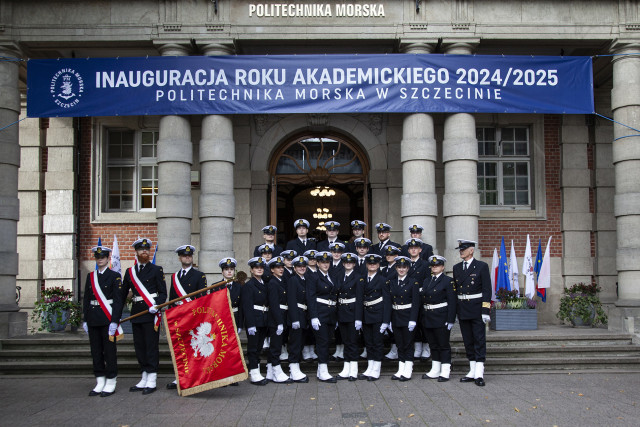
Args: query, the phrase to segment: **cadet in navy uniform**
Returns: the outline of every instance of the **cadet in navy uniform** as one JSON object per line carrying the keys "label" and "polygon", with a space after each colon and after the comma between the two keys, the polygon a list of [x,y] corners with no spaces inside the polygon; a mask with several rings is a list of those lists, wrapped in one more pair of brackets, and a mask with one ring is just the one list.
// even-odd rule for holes
{"label": "cadet in navy uniform", "polygon": [[[108,268],[110,248],[103,246],[92,247],[98,270],[96,287],[101,289],[106,304],[111,304],[111,321],[107,316],[100,305],[99,296],[94,295],[91,277],[94,273],[88,273],[85,285],[85,290],[83,304],[83,329],[88,333],[93,363],[93,371],[96,378],[96,385],[89,395],[106,397],[114,393],[117,379],[117,359],[115,334],[118,326],[117,320],[121,317],[123,304],[122,283],[120,274]],[[109,336],[115,336],[111,342]]]}
{"label": "cadet in navy uniform", "polygon": [[[262,257],[266,265],[268,265],[268,263],[273,257],[273,250],[269,245],[263,244],[258,247],[258,252],[260,253],[257,257]],[[271,280],[271,273],[270,269],[266,268],[264,270],[263,278],[262,276],[264,282],[267,283]]]}
{"label": "cadet in navy uniform", "polygon": [[432,255],[429,261],[432,273],[431,278],[426,279],[421,289],[420,295],[422,304],[420,320],[423,333],[431,346],[432,367],[430,371],[422,376],[423,379],[433,379],[438,378],[438,382],[445,382],[449,380],[451,365],[450,331],[455,321],[456,313],[456,296],[452,278],[443,274],[446,261],[444,257],[437,255]]}
{"label": "cadet in navy uniform", "polygon": [[[234,315],[234,319],[238,335],[240,335],[244,327],[243,312],[241,302],[242,283],[236,280],[236,270],[237,262],[233,257],[228,257],[220,260],[218,264],[222,271],[223,279],[227,281],[226,285],[223,287],[214,288],[214,291],[218,291],[226,287],[228,291],[231,302],[231,309]],[[232,386],[238,386],[238,382],[230,384]]]}
{"label": "cadet in navy uniform", "polygon": [[[344,275],[345,268],[342,264],[342,255],[344,252],[345,245],[340,242],[333,242],[329,248],[332,258],[329,269],[329,274],[333,282],[337,284]],[[334,339],[336,347],[334,353],[331,357],[331,360],[344,361],[344,345],[342,341],[341,331],[338,327],[334,331]]]}
{"label": "cadet in navy uniform", "polygon": [[353,234],[346,246],[345,249],[346,252],[357,253],[356,251],[355,240],[364,237],[364,230],[367,224],[363,221],[359,220],[354,220],[350,223]]}
{"label": "cadet in navy uniform", "polygon": [[[401,247],[401,245],[390,240],[390,236],[391,226],[385,223],[379,223],[375,225],[375,227],[378,235],[379,243],[375,245],[372,245],[369,252],[383,256],[385,252],[385,247],[388,245],[392,245],[399,248]],[[382,259],[381,266],[385,266],[387,261]]]}
{"label": "cadet in navy uniform", "polygon": [[329,344],[331,332],[336,326],[336,309],[338,288],[333,282],[329,275],[329,268],[332,258],[330,252],[317,252],[316,257],[318,264],[317,280],[309,283],[308,290],[308,309],[312,327],[315,332],[316,346],[316,350],[318,357],[318,365],[317,376],[320,381],[324,382],[335,383],[337,380],[328,373],[327,364],[329,360]]}
{"label": "cadet in navy uniform", "polygon": [[[426,263],[433,254],[433,250],[432,246],[427,243],[422,241],[421,248],[420,256]],[[409,227],[410,237],[413,239],[418,239],[422,240],[422,234],[424,230],[422,226],[417,224],[414,224]],[[402,246],[402,255],[405,256],[410,257],[408,250],[408,246],[406,244]]]}
{"label": "cadet in navy uniform", "polygon": [[476,241],[458,239],[458,248],[463,261],[453,266],[453,277],[458,300],[457,305],[457,315],[460,322],[460,327],[467,357],[470,362],[470,370],[465,377],[461,378],[460,382],[474,382],[479,386],[484,386],[485,382],[483,378],[486,353],[486,340],[485,323],[489,322],[491,287],[489,268],[487,264],[474,258]]}
{"label": "cadet in navy uniform", "polygon": [[252,276],[242,288],[242,295],[241,297],[247,335],[247,354],[250,379],[251,384],[257,385],[261,386],[267,384],[267,380],[261,375],[259,366],[262,344],[267,334],[269,303],[268,299],[267,286],[263,281],[264,270],[267,265],[262,257],[253,257],[248,261],[251,271]]}
{"label": "cadet in navy uniform", "polygon": [[284,258],[279,256],[272,259],[268,264],[272,274],[271,280],[267,283],[267,291],[269,303],[268,321],[270,341],[266,380],[278,383],[290,383],[293,381],[282,370],[280,363],[280,357],[283,344],[283,334],[286,325],[288,311],[287,292],[287,285],[283,278],[284,268]]}
{"label": "cadet in navy uniform", "polygon": [[385,278],[378,272],[382,256],[375,254],[368,254],[366,258],[367,274],[360,278],[356,290],[356,304],[355,325],[356,329],[362,328],[368,361],[368,366],[364,373],[357,378],[372,381],[379,379],[383,352],[383,335],[389,324],[383,321],[390,318],[391,303]]}
{"label": "cadet in navy uniform", "polygon": [[285,281],[289,278],[294,274],[292,263],[293,260],[297,255],[296,251],[292,250],[286,250],[280,253],[284,260],[284,268],[283,277]]}
{"label": "cadet in navy uniform", "polygon": [[418,318],[420,305],[419,296],[419,282],[414,278],[408,275],[410,264],[409,258],[399,255],[395,260],[397,275],[387,280],[387,284],[392,306],[390,317],[385,319],[385,323],[392,324],[394,339],[397,347],[399,364],[397,373],[391,377],[394,380],[407,381],[411,379],[414,361],[413,352],[413,337]]}
{"label": "cadet in navy uniform", "polygon": [[[411,266],[408,273],[408,276],[422,284],[430,275],[429,267],[427,262],[421,258],[421,253],[424,243],[418,238],[412,237],[405,242],[404,248],[406,247],[407,252],[411,262]],[[421,358],[425,361],[430,355],[430,350],[429,345],[426,339],[423,335],[420,329],[417,329],[414,336],[414,358]]]}
{"label": "cadet in navy uniform", "polygon": [[337,315],[340,333],[342,340],[344,362],[343,369],[338,375],[336,379],[347,379],[351,381],[357,380],[358,362],[359,357],[358,346],[358,330],[355,325],[356,289],[360,275],[354,271],[356,264],[357,256],[353,253],[346,253],[342,254],[343,273],[336,281],[338,288],[338,304]]}
{"label": "cadet in navy uniform", "polygon": [[307,313],[307,290],[305,274],[307,271],[307,265],[308,259],[304,256],[298,256],[293,261],[293,265],[295,273],[287,282],[287,293],[288,313],[290,329],[289,338],[289,360],[290,378],[295,382],[306,383],[309,381],[307,376],[300,371],[300,365],[302,354],[302,347],[305,339],[304,332],[308,330]]}
{"label": "cadet in navy uniform", "polygon": [[298,254],[302,254],[308,250],[312,249],[316,249],[316,240],[307,236],[309,228],[309,222],[305,219],[299,219],[294,222],[294,226],[296,231],[297,237],[289,241],[286,246],[286,250],[294,250]]}
{"label": "cadet in navy uniform", "polygon": [[[177,253],[181,264],[181,269],[176,274],[185,295],[207,287],[206,275],[193,267],[193,255],[195,251],[195,247],[191,245],[184,245],[177,248],[175,252]],[[181,296],[176,289],[177,283],[173,283],[173,275],[170,288],[169,297],[170,301]],[[167,384],[167,389],[177,389],[177,384],[175,379],[172,383]],[[190,298],[193,299],[205,295],[203,293]],[[184,301],[178,301],[175,305],[182,305]]]}
{"label": "cadet in navy uniform", "polygon": [[330,249],[334,244],[339,242],[345,245],[345,241],[338,239],[340,223],[336,221],[328,221],[324,224],[326,229],[327,239],[319,242],[318,241],[316,249],[319,251],[330,251]]}
{"label": "cadet in navy uniform", "polygon": [[390,278],[397,274],[394,263],[396,258],[401,252],[399,248],[395,246],[391,245],[387,245],[384,252],[383,256],[385,257],[386,261],[386,266],[380,268],[380,273],[384,275],[385,277]]}
{"label": "cadet in navy uniform", "polygon": [[149,310],[148,313],[131,320],[135,352],[142,372],[142,380],[129,389],[133,392],[140,391],[144,394],[149,394],[156,391],[156,383],[159,364],[159,325],[154,325],[157,311],[157,305],[164,303],[167,298],[167,288],[162,267],[150,262],[150,256],[151,240],[142,238],[135,241],[132,245],[136,250],[137,263],[132,267],[141,283],[154,301],[154,305],[149,307],[137,290],[130,275],[131,268],[125,273],[123,284],[123,300],[131,290],[133,297],[131,315]]}
{"label": "cadet in navy uniform", "polygon": [[358,257],[357,261],[356,272],[363,276],[367,275],[366,256],[369,252],[371,245],[371,241],[367,238],[361,237],[354,240],[355,252]]}
{"label": "cadet in navy uniform", "polygon": [[[283,249],[278,245],[276,243],[276,239],[277,227],[274,225],[268,225],[262,228],[264,243],[265,244],[271,247],[272,251],[274,257],[280,255]],[[257,245],[254,250],[253,256],[256,257],[262,256],[259,249],[261,245]]]}
{"label": "cadet in navy uniform", "polygon": [[[317,360],[318,356],[315,352],[315,338],[313,329],[310,327],[303,331],[304,345],[302,352],[302,357],[304,361]],[[307,258],[307,267],[304,276],[306,280],[306,285],[308,289],[309,284],[317,280],[318,272],[316,256],[317,251],[314,249],[306,251],[303,255]],[[309,322],[308,314],[307,310],[307,319]]]}

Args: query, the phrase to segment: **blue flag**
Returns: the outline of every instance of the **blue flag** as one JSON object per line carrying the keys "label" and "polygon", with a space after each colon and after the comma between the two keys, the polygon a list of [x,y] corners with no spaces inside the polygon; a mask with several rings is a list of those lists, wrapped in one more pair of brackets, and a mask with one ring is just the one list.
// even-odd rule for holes
{"label": "blue flag", "polygon": [[[97,246],[102,246],[101,241],[101,237],[99,237]],[[98,269],[98,265],[96,261],[96,263],[95,270],[97,271]]]}
{"label": "blue flag", "polygon": [[504,236],[502,239],[499,257],[498,268],[498,275],[496,283],[496,291],[503,288],[508,290],[512,290],[511,289],[508,271],[509,261],[506,254],[506,249],[504,240]]}
{"label": "blue flag", "polygon": [[534,267],[534,271],[536,275],[536,285],[537,295],[541,297],[542,302],[546,302],[546,288],[538,288],[537,283],[538,277],[542,266],[543,258],[541,247],[541,239],[539,239],[539,243],[536,256],[536,261]]}
{"label": "blue flag", "polygon": [[156,263],[156,259],[157,249],[158,245],[156,244],[154,251],[154,255],[152,260],[152,264],[155,264]]}

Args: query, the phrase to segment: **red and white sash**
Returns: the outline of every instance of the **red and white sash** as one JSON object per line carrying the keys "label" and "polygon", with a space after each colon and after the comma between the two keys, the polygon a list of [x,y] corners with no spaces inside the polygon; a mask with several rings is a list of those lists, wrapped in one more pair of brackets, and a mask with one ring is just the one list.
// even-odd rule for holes
{"label": "red and white sash", "polygon": [[[178,272],[177,272],[172,275],[172,284],[173,288],[178,296],[178,297],[182,297],[186,295],[187,295],[187,293],[184,289],[179,280],[178,276]],[[178,302],[178,304],[182,304],[182,301],[186,302],[190,302],[191,298],[188,297],[183,300]]]}
{"label": "red and white sash", "polygon": [[[109,303],[100,286],[99,285],[98,277],[98,273],[95,269],[94,272],[90,275],[90,279],[93,293],[100,306],[103,311],[109,322],[111,322],[112,316],[112,308],[111,303]],[[124,333],[122,328],[119,324],[114,336],[116,340],[121,339]]]}
{"label": "red and white sash", "polygon": [[[140,280],[139,280],[135,271],[135,266],[128,268],[129,276],[139,295],[143,298],[148,307],[151,307],[155,305],[155,301],[154,299]],[[154,325],[155,330],[158,330],[160,322],[161,316],[161,312],[159,311],[155,314]]]}

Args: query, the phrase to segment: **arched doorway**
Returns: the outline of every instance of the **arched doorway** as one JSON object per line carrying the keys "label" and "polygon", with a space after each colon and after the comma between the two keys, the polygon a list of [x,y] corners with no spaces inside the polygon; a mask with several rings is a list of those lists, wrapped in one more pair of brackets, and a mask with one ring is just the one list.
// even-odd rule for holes
{"label": "arched doorway", "polygon": [[270,163],[271,186],[270,191],[270,223],[277,225],[280,231],[278,235],[280,244],[296,236],[291,224],[298,218],[306,218],[311,222],[310,235],[322,241],[325,237],[323,223],[331,219],[341,223],[340,238],[346,240],[350,239],[350,229],[349,224],[352,219],[361,219],[370,224],[368,178],[369,164],[365,155],[358,145],[340,135],[325,133],[305,133],[294,137],[286,141],[275,151]]}

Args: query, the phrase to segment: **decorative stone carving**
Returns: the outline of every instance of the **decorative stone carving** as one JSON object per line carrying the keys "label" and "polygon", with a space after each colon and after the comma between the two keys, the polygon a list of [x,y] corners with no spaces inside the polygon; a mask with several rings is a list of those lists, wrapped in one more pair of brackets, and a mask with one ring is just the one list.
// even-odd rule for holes
{"label": "decorative stone carving", "polygon": [[284,118],[285,116],[281,115],[265,114],[257,114],[253,116],[255,125],[255,130],[258,136],[262,136],[275,124]]}

